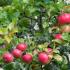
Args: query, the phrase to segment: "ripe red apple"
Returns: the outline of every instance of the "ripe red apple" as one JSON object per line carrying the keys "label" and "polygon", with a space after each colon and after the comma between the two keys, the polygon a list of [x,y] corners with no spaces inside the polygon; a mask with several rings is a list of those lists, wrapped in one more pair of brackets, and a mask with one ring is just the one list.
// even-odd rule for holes
{"label": "ripe red apple", "polygon": [[62,39],[62,34],[57,34],[53,37],[56,39],[60,39],[58,40]]}
{"label": "ripe red apple", "polygon": [[7,63],[13,62],[14,58],[12,54],[8,53],[5,53],[3,56],[3,60]]}
{"label": "ripe red apple", "polygon": [[28,46],[24,43],[20,43],[15,47],[18,49],[22,51],[25,51],[27,47]]}
{"label": "ripe red apple", "polygon": [[59,15],[57,19],[59,24],[63,24],[70,23],[70,13],[65,13],[60,15]]}
{"label": "ripe red apple", "polygon": [[26,54],[22,56],[22,60],[26,63],[31,63],[33,58],[32,59],[32,55],[27,53],[28,54]]}
{"label": "ripe red apple", "polygon": [[15,49],[12,51],[12,55],[17,58],[21,57],[22,53],[21,50],[17,49]]}
{"label": "ripe red apple", "polygon": [[42,52],[38,54],[38,60],[43,64],[47,64],[49,60],[49,59],[48,55],[44,52]]}

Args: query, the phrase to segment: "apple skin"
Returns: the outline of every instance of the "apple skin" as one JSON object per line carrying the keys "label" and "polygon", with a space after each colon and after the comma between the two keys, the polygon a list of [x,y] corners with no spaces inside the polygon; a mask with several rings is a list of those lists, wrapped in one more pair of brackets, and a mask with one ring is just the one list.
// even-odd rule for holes
{"label": "apple skin", "polygon": [[22,54],[22,50],[21,52],[19,49],[15,49],[12,51],[12,55],[16,58],[20,58]]}
{"label": "apple skin", "polygon": [[57,39],[61,40],[62,38],[62,34],[55,34],[54,38]]}
{"label": "apple skin", "polygon": [[49,62],[49,58],[47,54],[45,52],[41,52],[38,54],[38,58],[39,62],[41,62],[43,64],[47,64]]}
{"label": "apple skin", "polygon": [[20,43],[15,47],[18,49],[22,51],[25,51],[27,49],[27,45],[24,43]]}
{"label": "apple skin", "polygon": [[8,53],[4,53],[3,56],[3,60],[7,63],[13,62],[14,58],[12,54]]}
{"label": "apple skin", "polygon": [[31,63],[33,58],[32,55],[27,53],[28,54],[23,55],[22,57],[22,61],[28,64]]}
{"label": "apple skin", "polygon": [[60,15],[57,17],[58,22],[60,25],[69,24],[70,22],[70,13],[64,13]]}

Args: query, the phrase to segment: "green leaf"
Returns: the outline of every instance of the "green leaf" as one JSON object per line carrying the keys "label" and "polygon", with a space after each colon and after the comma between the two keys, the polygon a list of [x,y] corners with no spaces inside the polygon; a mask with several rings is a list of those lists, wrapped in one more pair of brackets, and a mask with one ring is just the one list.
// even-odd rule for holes
{"label": "green leaf", "polygon": [[62,44],[63,43],[62,40],[57,39],[53,39],[55,40],[53,40],[51,41],[59,44]]}
{"label": "green leaf", "polygon": [[3,35],[7,34],[8,33],[8,29],[6,28],[0,28],[0,34]]}
{"label": "green leaf", "polygon": [[54,58],[58,63],[62,63],[63,59],[62,56],[58,55],[60,54],[56,54],[55,53]]}
{"label": "green leaf", "polygon": [[70,34],[68,33],[63,33],[62,36],[63,40],[70,42]]}
{"label": "green leaf", "polygon": [[0,44],[3,44],[4,43],[4,39],[0,38]]}
{"label": "green leaf", "polygon": [[55,49],[53,49],[53,52],[59,54],[61,52],[59,50]]}

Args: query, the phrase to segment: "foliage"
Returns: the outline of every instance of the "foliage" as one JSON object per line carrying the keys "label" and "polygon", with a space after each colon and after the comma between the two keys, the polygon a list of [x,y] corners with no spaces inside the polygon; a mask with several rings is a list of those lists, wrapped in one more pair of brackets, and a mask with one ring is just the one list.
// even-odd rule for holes
{"label": "foliage", "polygon": [[[4,67],[4,70],[70,70],[70,57],[69,59],[70,51],[70,33],[62,33],[62,36],[63,40],[58,40],[54,39],[54,35],[61,32],[60,31],[60,30],[62,26],[58,25],[57,18],[58,15],[64,12],[67,13],[65,12],[69,13],[70,12],[70,8],[68,3],[67,5],[63,0],[7,0],[3,1],[5,0],[0,0],[0,64],[3,69]],[[2,58],[2,54],[8,51],[11,52],[11,50],[15,48],[18,43],[22,43],[20,42],[24,42],[28,45],[28,49],[25,51],[32,54],[33,56],[33,62],[29,64],[24,63],[21,59],[15,59],[14,62],[10,63],[4,63],[3,59]],[[44,50],[46,48],[49,47],[51,47],[53,50],[54,54],[52,59],[49,64],[43,65],[37,61],[36,62],[37,58],[37,54],[34,53],[34,51],[36,48],[40,51]],[[54,26],[54,30],[53,28]],[[60,58],[62,59],[59,59]]]}

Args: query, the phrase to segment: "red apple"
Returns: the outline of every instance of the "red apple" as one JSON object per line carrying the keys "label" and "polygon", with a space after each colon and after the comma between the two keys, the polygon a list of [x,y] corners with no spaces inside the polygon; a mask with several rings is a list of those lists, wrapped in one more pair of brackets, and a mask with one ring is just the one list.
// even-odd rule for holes
{"label": "red apple", "polygon": [[12,52],[13,56],[17,58],[21,57],[22,53],[19,49],[14,49]]}
{"label": "red apple", "polygon": [[32,55],[27,53],[28,54],[26,54],[22,56],[22,60],[26,63],[31,63],[33,58],[32,59]]}
{"label": "red apple", "polygon": [[56,39],[60,39],[58,40],[62,39],[62,34],[57,34],[53,37]]}
{"label": "red apple", "polygon": [[12,54],[8,53],[5,53],[3,56],[3,60],[7,63],[13,62],[14,58]]}
{"label": "red apple", "polygon": [[24,43],[20,43],[15,47],[18,49],[22,51],[25,51],[27,47],[28,46]]}
{"label": "red apple", "polygon": [[47,64],[49,60],[49,59],[48,55],[44,52],[42,52],[38,54],[38,60],[43,64]]}
{"label": "red apple", "polygon": [[59,24],[63,24],[70,23],[70,13],[65,13],[60,15],[59,15],[57,19]]}

